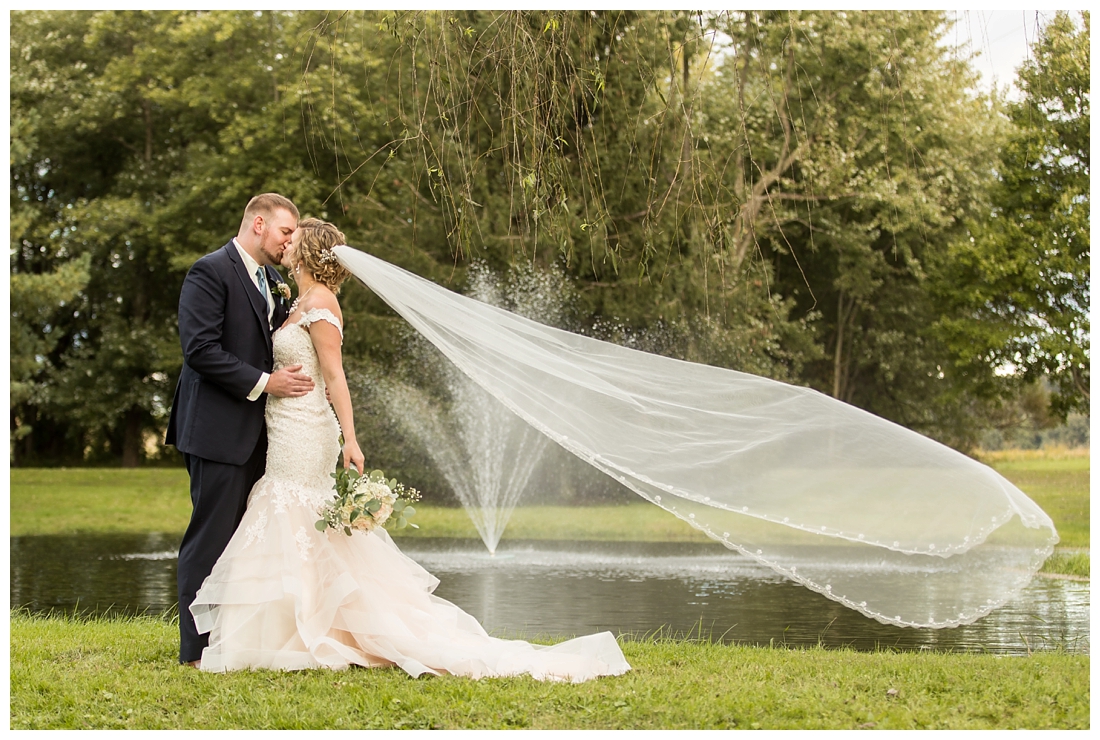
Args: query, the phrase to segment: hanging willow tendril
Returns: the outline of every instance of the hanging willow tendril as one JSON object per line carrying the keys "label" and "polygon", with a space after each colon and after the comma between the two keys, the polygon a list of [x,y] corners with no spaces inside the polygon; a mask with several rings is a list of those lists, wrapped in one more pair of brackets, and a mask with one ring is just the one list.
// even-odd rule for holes
{"label": "hanging willow tendril", "polygon": [[[392,104],[392,125],[402,133],[389,143],[390,151],[413,147],[432,200],[444,210],[448,236],[458,257],[469,258],[486,242],[509,240],[521,256],[530,258],[545,245],[573,260],[582,250],[604,269],[616,272],[625,261],[646,273],[660,241],[652,236],[671,223],[705,251],[722,250],[728,243],[726,209],[715,200],[709,163],[699,161],[692,123],[703,73],[713,55],[716,33],[701,16],[681,13],[511,11],[498,13],[429,11],[379,14],[343,14],[317,27],[317,45],[327,39],[331,49],[369,22],[392,38],[391,76],[403,92]],[[606,169],[625,154],[625,172]]]}

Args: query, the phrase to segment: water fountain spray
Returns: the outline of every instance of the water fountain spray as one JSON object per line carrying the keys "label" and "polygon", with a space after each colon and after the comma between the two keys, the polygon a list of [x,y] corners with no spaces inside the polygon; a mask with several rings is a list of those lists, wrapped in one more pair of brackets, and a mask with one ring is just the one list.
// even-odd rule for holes
{"label": "water fountain spray", "polygon": [[490,553],[494,554],[512,512],[522,495],[549,440],[454,369],[447,369],[446,384],[451,395],[451,403],[446,410],[420,390],[391,380],[382,382],[379,394],[392,416],[399,421],[405,432],[418,439],[457,495]]}
{"label": "water fountain spray", "polygon": [[[550,441],[465,376],[439,354],[424,348],[419,354],[437,361],[450,399],[448,404],[441,404],[419,389],[388,378],[377,381],[376,390],[392,418],[423,445],[430,458],[454,490],[490,553],[494,554],[513,510],[521,498]],[[481,263],[476,263],[469,268],[468,278],[471,297],[508,309],[547,324],[561,325],[569,292],[562,275],[522,267],[503,280]]]}

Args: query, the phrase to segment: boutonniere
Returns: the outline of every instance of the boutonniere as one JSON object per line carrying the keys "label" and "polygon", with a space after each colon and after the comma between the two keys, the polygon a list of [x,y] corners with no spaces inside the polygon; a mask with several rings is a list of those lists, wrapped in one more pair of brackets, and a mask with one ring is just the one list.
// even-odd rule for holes
{"label": "boutonniere", "polygon": [[271,287],[272,296],[277,299],[280,297],[285,300],[290,300],[291,296],[291,291],[288,284],[284,282],[274,282]]}

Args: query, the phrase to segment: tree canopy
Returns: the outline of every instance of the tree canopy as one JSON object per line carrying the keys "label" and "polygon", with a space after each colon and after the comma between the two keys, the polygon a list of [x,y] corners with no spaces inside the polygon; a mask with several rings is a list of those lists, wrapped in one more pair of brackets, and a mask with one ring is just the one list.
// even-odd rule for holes
{"label": "tree canopy", "polygon": [[1005,386],[1045,379],[1053,388],[1054,412],[1061,416],[1073,409],[1088,410],[1090,367],[1090,248],[1089,225],[1090,96],[1089,13],[1084,12],[1079,27],[1067,13],[1057,13],[1032,48],[1033,55],[1018,72],[1023,99],[1006,107],[1011,126],[997,157],[997,177],[991,189],[988,210],[970,221],[967,237],[953,243],[945,260],[939,287],[945,305],[937,326],[954,354],[955,364],[980,380],[987,394],[1005,394]]}
{"label": "tree canopy", "polygon": [[[1052,414],[1088,407],[1088,175],[1089,17],[1060,14],[1047,26],[1019,76],[1025,99],[1015,104],[977,93],[968,63],[941,42],[950,25],[940,11],[743,11],[709,14],[674,11],[24,11],[11,14],[11,419],[13,464],[114,461],[129,465],[164,456],[162,431],[182,361],[175,324],[179,289],[189,265],[233,236],[246,201],[257,192],[281,191],[306,214],[334,221],[355,245],[454,289],[465,290],[471,265],[503,275],[522,270],[559,274],[571,299],[556,322],[571,329],[686,359],[717,364],[813,387],[965,449],[1005,400],[1042,381],[1056,389]],[[363,289],[349,288],[343,295],[348,363],[387,372],[403,362],[403,323]],[[380,460],[378,466],[400,470],[405,461]]]}

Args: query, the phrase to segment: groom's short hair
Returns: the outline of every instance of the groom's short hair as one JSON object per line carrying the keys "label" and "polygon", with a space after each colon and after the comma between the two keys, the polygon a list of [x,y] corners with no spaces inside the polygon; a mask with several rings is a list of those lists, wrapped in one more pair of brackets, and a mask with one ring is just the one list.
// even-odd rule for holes
{"label": "groom's short hair", "polygon": [[245,209],[242,224],[246,223],[257,215],[272,216],[276,210],[281,209],[288,211],[297,221],[299,217],[299,212],[297,208],[288,198],[276,193],[264,193],[251,198]]}

